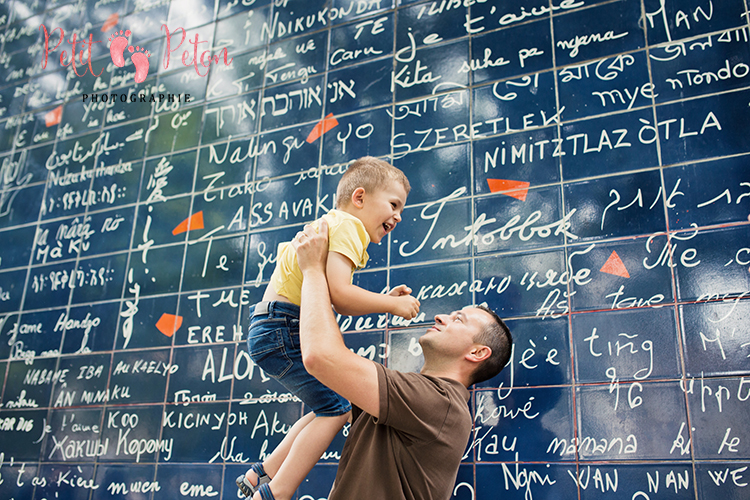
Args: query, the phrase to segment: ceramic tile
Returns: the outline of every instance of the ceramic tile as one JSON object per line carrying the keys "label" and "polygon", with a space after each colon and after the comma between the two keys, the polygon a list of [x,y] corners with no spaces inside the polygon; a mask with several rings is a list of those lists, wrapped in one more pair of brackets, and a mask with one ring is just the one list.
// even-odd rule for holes
{"label": "ceramic tile", "polygon": [[206,109],[205,121],[203,125],[202,140],[207,143],[221,140],[227,138],[248,135],[257,132],[259,92],[251,92],[238,97],[224,100],[210,104]]}
{"label": "ceramic tile", "polygon": [[461,18],[467,15],[466,5],[453,4],[445,8],[435,8],[436,6],[428,4],[399,8],[396,20],[398,28],[396,34],[397,55],[402,49],[404,54],[411,49],[424,47],[433,44],[466,36],[466,31],[463,26],[455,21],[456,17]]}
{"label": "ceramic tile", "polygon": [[491,455],[485,450],[475,450],[477,461],[548,461],[553,462],[573,459],[561,450],[568,446],[557,447],[557,443],[570,443],[574,437],[573,416],[573,395],[571,389],[567,387],[558,388],[518,388],[508,391],[476,391],[475,396],[475,426],[488,442],[497,440],[505,443]]}
{"label": "ceramic tile", "polygon": [[560,66],[581,61],[639,49],[645,47],[645,39],[641,24],[641,15],[639,3],[625,1],[605,4],[582,10],[578,12],[562,14],[553,18],[553,27],[556,41],[555,48],[556,64]]}
{"label": "ceramic tile", "polygon": [[61,312],[55,324],[55,328],[64,332],[63,343],[61,353],[66,354],[78,354],[88,352],[93,353],[112,350],[115,342],[120,305],[117,301],[86,306],[72,307],[65,314]]}
{"label": "ceramic tile", "polygon": [[246,339],[246,331],[239,327],[239,320],[240,312],[256,302],[250,290],[243,290],[239,288],[230,288],[219,290],[206,290],[184,293],[180,296],[180,302],[178,316],[183,326],[175,332],[175,345],[200,345],[242,341],[241,347]]}
{"label": "ceramic tile", "polygon": [[[743,442],[750,431],[750,427],[738,416],[744,414],[745,406],[742,399],[746,382],[744,378],[715,378],[705,379],[702,377],[686,382],[696,389],[693,393],[688,393],[688,400],[690,407],[690,423],[696,430],[692,432],[694,447],[694,454],[697,459],[722,460],[727,452],[733,453],[733,458],[747,461],[750,450]],[[680,428],[681,434],[687,435],[687,428]]]}
{"label": "ceramic tile", "polygon": [[741,133],[747,123],[747,118],[741,107],[725,104],[731,95],[732,101],[747,99],[750,94],[748,90],[735,93],[701,98],[669,105],[657,106],[656,112],[661,140],[662,161],[665,165],[707,158],[744,153],[750,150],[747,135]]}
{"label": "ceramic tile", "polygon": [[506,255],[501,258],[491,256],[475,259],[475,277],[470,290],[474,292],[475,302],[479,303],[484,302],[502,318],[533,315],[553,319],[570,312],[567,287],[561,282],[567,278],[562,275],[566,272],[565,255],[560,249],[533,253]]}
{"label": "ceramic tile", "polygon": [[750,345],[744,323],[750,303],[746,300],[735,299],[718,302],[708,302],[682,305],[679,309],[685,356],[685,368],[688,375],[693,377],[706,376],[738,375],[748,373],[746,361]]}
{"label": "ceramic tile", "polygon": [[[159,435],[152,431],[154,425],[161,424],[163,413],[163,407],[144,405],[129,405],[127,406],[116,406],[108,408],[104,411],[104,425],[100,431],[100,438],[104,443],[108,439],[111,444],[119,441],[120,447],[109,445],[98,458],[99,464],[107,464],[128,463],[132,466],[142,463],[154,463],[157,457],[163,454],[170,454],[169,450],[172,449],[172,443],[167,440],[159,439]],[[131,445],[132,442],[139,443],[150,443],[149,447],[139,450],[137,445]]]}
{"label": "ceramic tile", "polygon": [[[342,69],[329,72],[326,97],[326,116],[331,113],[336,117],[344,113],[348,113],[359,109],[388,104],[392,101],[391,87],[391,78],[392,62],[388,59],[380,59],[349,67],[342,65]],[[340,130],[336,130],[337,135],[346,135]],[[359,135],[366,135],[367,131],[362,129]]]}
{"label": "ceramic tile", "polygon": [[469,158],[470,150],[468,142],[454,145],[417,152],[411,154],[404,158],[394,160],[393,165],[403,171],[412,187],[407,200],[408,205],[419,204],[436,201],[451,195],[456,189],[463,188],[468,193],[470,189],[470,162]]}
{"label": "ceramic tile", "polygon": [[710,88],[712,92],[729,90],[743,87],[747,82],[747,68],[750,57],[750,51],[739,31],[730,30],[704,36],[689,42],[678,42],[651,49],[650,54],[651,64],[658,91],[657,102],[667,102],[672,100],[692,97],[700,95]]}
{"label": "ceramic tile", "polygon": [[[8,373],[5,382],[9,386],[3,395],[3,407],[7,409],[22,409],[30,407],[46,407],[50,405],[52,390],[55,385],[50,377],[48,382],[46,374],[57,375],[57,380],[64,376],[64,380],[77,374],[63,371],[66,369],[56,370],[57,361],[53,358],[36,359],[30,366],[24,361],[13,361],[8,364]],[[23,383],[25,381],[37,383]],[[46,375],[40,378],[42,374]]]}
{"label": "ceramic tile", "polygon": [[[93,463],[95,459],[104,455],[104,448],[93,443],[104,444],[100,438],[101,429],[102,408],[93,409],[61,409],[53,410],[48,417],[51,433],[43,443],[43,460],[47,462],[64,462],[68,460],[75,460],[80,463]],[[90,454],[86,456],[85,447],[71,446],[66,447],[63,443],[67,444],[68,440],[85,442],[91,439],[89,449]],[[73,425],[74,421],[77,425],[75,431]]]}
{"label": "ceramic tile", "polygon": [[[625,464],[581,467],[578,474],[578,482],[581,486],[581,498],[588,500],[594,498],[600,498],[602,489],[607,493],[614,490],[616,482],[619,491],[629,495],[639,496],[640,492],[649,491],[649,485],[653,489],[663,486],[669,481],[670,487],[669,496],[676,499],[685,499],[694,498],[695,494],[694,475],[692,468],[682,463],[645,463],[636,465]],[[595,481],[599,485],[597,490],[587,487],[590,480]]]}
{"label": "ceramic tile", "polygon": [[26,265],[28,265],[34,255],[33,261],[39,261],[38,250],[34,247],[38,240],[36,237],[36,228],[30,226],[25,228],[16,229],[5,231],[0,233],[0,237],[5,243],[0,248],[0,269],[5,270]]}
{"label": "ceramic tile", "polygon": [[633,170],[655,167],[659,165],[656,143],[656,132],[650,124],[653,120],[652,110],[643,110],[613,115],[577,122],[563,126],[561,136],[562,142],[558,153],[561,157],[562,169],[564,180],[580,179],[592,176],[608,175]]}
{"label": "ceramic tile", "polygon": [[[208,399],[226,400],[230,397],[234,372],[233,368],[234,364],[226,361],[235,359],[235,345],[230,344],[222,346],[188,346],[174,350],[171,362],[174,366],[178,366],[182,373],[181,377],[170,377],[167,389],[167,401],[185,405],[203,398]],[[239,348],[245,348],[241,344]]]}
{"label": "ceramic tile", "polygon": [[107,490],[100,492],[101,488],[97,488],[94,492],[93,498],[98,500],[107,498],[108,495],[118,493],[131,495],[135,498],[139,495],[145,495],[157,486],[154,482],[155,472],[155,466],[152,464],[130,464],[126,465],[116,464],[108,465],[97,465],[96,474],[96,484],[107,485]]}
{"label": "ceramic tile", "polygon": [[673,264],[676,274],[678,297],[682,300],[704,300],[718,298],[731,298],[739,296],[745,296],[750,288],[750,278],[748,252],[746,245],[748,238],[748,226],[741,226],[733,229],[702,231],[694,231],[679,234],[673,243],[675,247]]}
{"label": "ceramic tile", "polygon": [[560,188],[556,186],[536,189],[518,188],[516,183],[504,186],[495,186],[503,190],[493,196],[478,199],[475,204],[476,216],[474,226],[476,235],[474,245],[478,254],[503,251],[519,251],[531,248],[560,246],[564,240],[566,223],[562,215],[562,204]]}
{"label": "ceramic tile", "polygon": [[459,72],[468,55],[469,48],[467,39],[434,46],[427,46],[416,50],[411,44],[401,47],[405,51],[394,56],[396,63],[392,84],[397,102],[414,99],[447,90],[464,87],[468,84],[468,74]]}
{"label": "ceramic tile", "polygon": [[[112,358],[112,372],[109,382],[109,388],[121,387],[121,391],[117,395],[111,394],[112,403],[126,404],[133,404],[152,403],[164,400],[168,374],[178,371],[180,367],[170,362],[170,349],[158,349],[147,351],[129,351],[117,352]],[[145,412],[152,414],[152,418],[159,413],[154,414],[155,409],[160,411],[160,407],[147,406]],[[138,432],[148,432],[148,429],[141,428]]]}
{"label": "ceramic tile", "polygon": [[[310,124],[269,132],[261,135],[256,138],[250,138],[250,144],[241,150],[244,158],[251,159],[257,156],[257,170],[255,176],[259,193],[267,187],[269,177],[295,173],[304,178],[303,173],[316,166],[313,159],[318,158],[321,147],[321,140],[307,140],[316,128],[317,124]],[[251,163],[246,161],[242,163]]]}
{"label": "ceramic tile", "polygon": [[379,18],[382,11],[393,9],[395,2],[394,0],[387,0],[376,2],[361,2],[354,0],[333,0],[331,3],[331,12],[330,16],[332,24],[337,24],[341,22],[346,22],[353,19],[378,15],[375,19]]}
{"label": "ceramic tile", "polygon": [[82,484],[93,484],[93,479],[95,475],[95,469],[94,465],[88,465],[78,466],[70,464],[53,464],[41,466],[39,471],[41,482],[45,486],[38,486],[35,492],[35,498],[41,499],[56,493],[58,497],[73,500],[87,500],[88,494],[85,488],[81,488],[62,481],[58,487],[55,483],[61,478],[66,479],[73,476],[76,483],[80,480]]}
{"label": "ceramic tile", "polygon": [[560,105],[565,107],[565,119],[572,119],[618,111],[623,111],[650,105],[659,92],[650,81],[648,70],[648,57],[645,51],[639,51],[630,54],[614,56],[565,68],[559,71],[558,80],[560,87]]}
{"label": "ceramic tile", "polygon": [[496,387],[506,390],[517,387],[570,384],[572,377],[571,369],[570,340],[567,318],[548,319],[526,318],[505,321],[513,337],[513,349],[509,363],[498,376],[479,384],[478,387]]}
{"label": "ceramic tile", "polygon": [[254,49],[249,52],[232,55],[232,64],[227,67],[222,67],[221,71],[209,72],[208,81],[207,99],[213,99],[238,96],[246,92],[255,90],[263,86],[264,76],[264,69],[269,55],[264,47],[263,49]]}
{"label": "ceramic tile", "polygon": [[[474,137],[516,133],[561,123],[561,112],[557,109],[555,92],[554,75],[550,72],[544,72],[474,88],[472,96],[473,102],[471,132]],[[542,158],[544,152],[554,158],[560,155],[559,140],[539,146],[544,149],[538,151],[538,158]],[[508,160],[512,162],[512,152],[507,152]]]}
{"label": "ceramic tile", "polygon": [[217,19],[223,19],[240,13],[247,15],[247,11],[258,8],[267,7],[272,3],[271,0],[258,0],[249,4],[236,2],[233,0],[219,0],[217,3]]}
{"label": "ceramic tile", "polygon": [[[0,312],[7,312],[19,310],[21,302],[24,296],[23,284],[29,271],[25,270],[19,270],[0,273],[0,282],[2,284],[4,299],[0,304]],[[37,284],[40,285],[40,276],[37,274]]]}
{"label": "ceramic tile", "polygon": [[576,380],[583,383],[622,381],[636,381],[675,378],[679,378],[681,374],[676,320],[673,308],[645,308],[636,310],[577,314],[572,317],[572,334],[576,367]]}
{"label": "ceramic tile", "polygon": [[[432,323],[435,315],[446,313],[463,308],[471,303],[468,291],[468,282],[470,278],[468,261],[459,261],[448,264],[435,264],[416,267],[402,268],[392,270],[390,276],[390,282],[399,284],[403,283],[413,289],[412,295],[420,301],[420,313],[411,323],[419,323],[423,322]],[[397,317],[391,317],[391,323],[396,326],[408,326],[409,322]]]}
{"label": "ceramic tile", "polygon": [[[539,72],[549,69],[553,66],[553,54],[549,21],[548,15],[547,19],[495,31],[485,34],[481,34],[472,39],[471,61],[462,68],[463,72],[472,72],[473,80],[476,84],[494,80],[498,80],[525,74]],[[533,39],[533,43],[528,42]]]}
{"label": "ceramic tile", "polygon": [[[392,141],[394,152],[394,159],[401,157],[411,152],[437,147],[467,139],[467,126],[469,119],[469,94],[465,91],[455,91],[442,96],[435,96],[396,105],[393,116],[394,122],[394,135]],[[425,127],[425,120],[429,126]]]}
{"label": "ceramic tile", "polygon": [[314,34],[281,41],[270,45],[267,51],[275,56],[284,54],[284,57],[268,57],[265,66],[265,85],[270,86],[299,79],[302,84],[306,84],[311,76],[323,72],[326,66],[326,48],[328,44],[328,31],[324,31]]}
{"label": "ceramic tile", "polygon": [[[206,434],[213,434],[210,438],[215,439],[207,450],[211,450],[212,455],[221,449],[225,457],[230,453],[235,457],[239,457],[244,460],[248,457],[257,457],[261,452],[266,453],[275,448],[283,438],[287,431],[302,415],[302,404],[297,402],[282,404],[272,399],[268,402],[262,401],[256,404],[239,406],[243,403],[232,403],[229,408],[226,420],[221,428],[221,432],[214,431]],[[202,456],[209,454],[197,452],[194,456]],[[220,415],[226,410],[216,411]],[[211,457],[207,456],[204,461],[208,461]]]}
{"label": "ceramic tile", "polygon": [[669,193],[671,204],[669,204],[669,224],[671,229],[687,229],[696,225],[700,227],[711,225],[747,221],[748,185],[743,179],[748,166],[745,158],[741,157],[672,168],[664,169],[665,191]]}
{"label": "ceramic tile", "polygon": [[315,76],[308,79],[305,83],[299,82],[286,83],[267,90],[260,104],[261,130],[263,132],[300,123],[317,121],[322,118],[323,104],[325,97],[325,84],[322,76]]}
{"label": "ceramic tile", "polygon": [[[394,19],[393,14],[385,13],[370,20],[345,25],[334,28],[331,32],[331,44],[328,50],[328,61],[329,69],[333,70],[354,64],[365,62],[388,55],[393,54],[393,41]],[[357,2],[350,2],[350,6],[354,6]]]}
{"label": "ceramic tile", "polygon": [[674,459],[673,450],[675,439],[682,429],[680,423],[686,422],[687,414],[684,395],[677,382],[662,382],[626,383],[622,381],[612,385],[584,386],[577,388],[576,395],[580,445],[572,448],[577,451],[582,461]]}
{"label": "ceramic tile", "polygon": [[667,229],[664,218],[663,190],[659,171],[654,170],[635,174],[605,177],[584,181],[566,184],[564,190],[566,213],[569,217],[570,225],[569,233],[575,236],[575,241],[583,241],[617,237],[636,236],[656,233]]}
{"label": "ceramic tile", "polygon": [[[391,109],[381,107],[358,113],[337,118],[338,125],[321,138],[321,147],[323,151],[323,158],[322,165],[332,165],[347,163],[351,160],[364,156],[382,157],[391,153],[391,142],[388,131],[390,130],[392,119]],[[330,191],[335,194],[335,184]]]}
{"label": "ceramic tile", "polygon": [[189,244],[185,256],[185,265],[182,282],[183,290],[194,290],[202,288],[214,288],[220,285],[240,285],[246,241],[246,236],[231,238],[210,238],[203,242],[196,241],[193,245]]}
{"label": "ceramic tile", "polygon": [[449,195],[423,206],[407,207],[402,214],[402,220],[391,235],[390,246],[391,252],[390,263],[395,265],[453,257],[468,257],[471,252],[471,238],[466,234],[471,225],[471,207],[467,199],[460,199],[460,188]]}
{"label": "ceramic tile", "polygon": [[[476,475],[477,480],[476,489],[476,498],[491,498],[498,493],[498,484],[495,480],[502,475],[509,479],[508,483],[499,483],[504,498],[516,500],[524,499],[528,490],[538,495],[543,494],[551,495],[562,500],[574,500],[578,498],[578,489],[574,481],[564,481],[571,476],[575,477],[576,471],[575,466],[552,464],[541,465],[535,464],[525,464],[517,468],[508,464],[478,464]],[[539,478],[539,485],[535,484],[533,488],[524,487],[519,480],[525,474]]]}
{"label": "ceramic tile", "polygon": [[559,157],[553,156],[556,145],[560,143],[556,127],[545,127],[545,128],[513,133],[497,137],[477,140],[472,143],[474,167],[474,193],[479,194],[491,193],[497,186],[497,181],[512,181],[520,183],[527,183],[531,186],[559,182],[560,178]]}
{"label": "ceramic tile", "polygon": [[177,323],[170,321],[176,312],[177,306],[176,298],[171,296],[165,297],[142,297],[132,297],[121,306],[120,313],[115,317],[119,325],[118,333],[115,339],[115,349],[127,349],[161,347],[171,346],[173,342],[172,337],[175,333],[174,329]]}
{"label": "ceramic tile", "polygon": [[[707,498],[717,494],[736,500],[741,499],[744,492],[741,487],[733,482],[722,481],[723,475],[728,475],[734,465],[734,462],[704,462],[696,464],[696,470],[697,474],[696,487],[699,495]],[[744,464],[748,462],[740,461],[739,464]],[[714,476],[718,480],[712,480]]]}
{"label": "ceramic tile", "polygon": [[107,392],[108,378],[110,371],[110,364],[111,356],[108,354],[81,355],[71,358],[62,358],[56,370],[67,371],[66,383],[54,384],[51,399],[52,406],[58,408],[96,406],[100,405]]}
{"label": "ceramic tile", "polygon": [[[271,5],[261,6],[256,2],[251,9],[227,15],[232,11],[231,7],[238,6],[238,4],[227,3],[225,7],[219,6],[219,15],[220,19],[217,23],[214,42],[215,47],[226,47],[228,52],[232,56],[243,51],[265,45],[265,41],[262,38],[262,26],[267,23],[271,12]],[[239,8],[248,8],[244,5]]]}
{"label": "ceramic tile", "polygon": [[669,304],[673,299],[671,271],[662,251],[667,244],[667,237],[659,234],[650,237],[612,243],[605,243],[577,246],[569,249],[567,258],[571,276],[566,276],[572,285],[571,302],[574,311],[607,309],[618,310]]}
{"label": "ceramic tile", "polygon": [[741,25],[740,19],[744,10],[741,2],[737,0],[730,0],[725,2],[705,4],[697,0],[692,0],[676,5],[661,4],[658,0],[646,0],[644,4],[645,21],[650,43],[656,44],[680,40],[693,37],[711,32],[724,30]]}

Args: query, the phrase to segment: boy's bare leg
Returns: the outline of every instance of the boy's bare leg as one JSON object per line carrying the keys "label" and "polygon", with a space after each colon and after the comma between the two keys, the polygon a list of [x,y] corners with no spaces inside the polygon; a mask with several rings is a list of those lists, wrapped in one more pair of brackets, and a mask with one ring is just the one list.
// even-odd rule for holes
{"label": "boy's bare leg", "polygon": [[[271,490],[276,500],[290,500],[301,483],[328,447],[336,435],[348,420],[350,413],[334,417],[316,417],[310,422],[303,426],[289,448],[286,458],[282,462],[280,468],[273,474],[266,470],[272,478],[270,484]],[[261,500],[260,492],[256,492],[252,500]]]}
{"label": "boy's bare leg", "polygon": [[[315,417],[314,412],[310,412],[298,420],[290,429],[284,438],[273,451],[262,463],[267,475],[272,478],[276,475],[282,464],[286,458],[293,443],[299,434]],[[258,482],[258,477],[256,473],[249,468],[245,475],[250,483],[257,486]]]}

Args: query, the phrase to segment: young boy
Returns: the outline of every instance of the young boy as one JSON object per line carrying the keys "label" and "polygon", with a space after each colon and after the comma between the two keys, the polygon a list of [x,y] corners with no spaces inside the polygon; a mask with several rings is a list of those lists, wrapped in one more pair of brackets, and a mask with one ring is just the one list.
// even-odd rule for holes
{"label": "young boy", "polygon": [[[297,264],[296,254],[290,243],[283,243],[279,248],[277,264],[261,302],[252,307],[248,346],[253,361],[269,375],[275,378],[313,410],[296,422],[279,446],[261,463],[257,463],[235,481],[243,494],[256,500],[289,500],[349,417],[351,406],[348,401],[321,384],[304,369],[299,342],[299,310],[302,275]],[[385,295],[368,291],[352,284],[352,272],[364,267],[368,259],[366,248],[370,242],[379,243],[400,221],[410,186],[404,173],[384,161],[371,157],[362,157],[351,164],[338,183],[336,209],[323,216],[329,227],[329,251],[326,270],[331,300],[336,311],[343,315],[361,315],[373,313],[390,313],[410,320],[419,313],[419,303],[406,285],[400,285]]]}

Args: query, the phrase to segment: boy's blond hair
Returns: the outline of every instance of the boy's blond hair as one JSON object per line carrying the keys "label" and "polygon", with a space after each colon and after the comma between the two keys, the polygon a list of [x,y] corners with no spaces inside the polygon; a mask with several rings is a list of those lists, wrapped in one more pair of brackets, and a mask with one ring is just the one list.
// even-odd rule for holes
{"label": "boy's blond hair", "polygon": [[399,182],[404,188],[407,195],[410,191],[410,185],[408,179],[402,171],[387,162],[371,156],[365,156],[352,162],[338,183],[336,207],[340,209],[345,207],[350,203],[353,192],[359,187],[363,187],[367,193],[372,193],[385,186],[390,182]]}

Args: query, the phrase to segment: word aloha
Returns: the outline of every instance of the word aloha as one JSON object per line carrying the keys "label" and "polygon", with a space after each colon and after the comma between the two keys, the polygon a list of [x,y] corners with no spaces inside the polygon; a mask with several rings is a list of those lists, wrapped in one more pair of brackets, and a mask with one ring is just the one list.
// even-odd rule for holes
{"label": "word aloha", "polygon": [[[66,41],[64,29],[57,27],[50,32],[42,23],[38,29],[43,30],[44,36],[42,69],[46,69],[49,54],[55,52],[64,42],[70,45],[69,51],[61,50],[59,57],[60,64],[64,67],[72,66],[75,76],[83,77],[90,71],[92,76],[99,76],[103,73],[104,67],[99,73],[95,73],[92,66],[92,49],[94,44],[102,42],[93,40],[93,34],[88,35],[88,39],[78,40],[76,32]],[[149,69],[149,59],[151,55],[146,49],[139,46],[130,45],[128,37],[133,33],[129,30],[121,30],[112,34],[108,39],[111,60],[116,67],[125,67],[125,61],[124,55],[126,47],[131,54],[130,58],[136,68],[135,83],[141,83],[146,79]],[[188,39],[188,44],[193,46],[191,50],[182,50],[181,61],[185,67],[193,66],[197,74],[202,77],[206,76],[212,63],[218,65],[222,57],[224,65],[229,66],[234,59],[228,57],[227,47],[222,48],[218,54],[211,54],[210,50],[199,51],[200,45],[209,42],[199,40],[199,34],[195,34],[194,39]],[[164,57],[164,68],[168,69],[172,54],[180,50],[187,37],[187,32],[181,27],[171,33],[167,25],[163,23],[162,28],[165,32],[167,40]],[[181,32],[181,39],[175,47],[172,43],[172,36]],[[50,40],[59,30],[59,39],[54,46],[50,48]],[[83,68],[83,72],[79,73],[77,68]],[[205,68],[205,72],[201,73],[201,67]]]}

